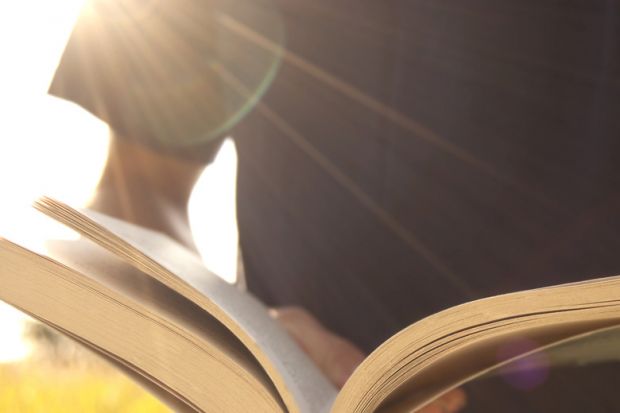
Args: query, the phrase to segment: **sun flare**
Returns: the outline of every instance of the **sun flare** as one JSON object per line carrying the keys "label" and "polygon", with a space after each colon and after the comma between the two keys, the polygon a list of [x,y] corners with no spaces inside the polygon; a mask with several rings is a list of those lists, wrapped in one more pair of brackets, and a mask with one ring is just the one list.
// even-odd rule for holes
{"label": "sun flare", "polygon": [[[85,0],[21,0],[0,3],[0,48],[3,62],[0,80],[0,111],[3,115],[0,127],[0,232],[5,235],[19,233],[19,237],[31,239],[39,232],[41,223],[31,221],[26,227],[16,225],[33,200],[42,195],[54,196],[79,207],[87,202],[100,177],[107,156],[109,130],[107,125],[77,105],[47,95],[47,91],[74,24]],[[234,144],[228,141],[212,166],[208,168],[197,186],[193,210],[192,223],[198,228],[212,228],[208,235],[200,234],[196,240],[200,251],[213,250],[208,256],[207,265],[230,281],[235,281],[237,258],[237,238],[234,202],[236,159]],[[16,361],[28,356],[30,349],[21,337],[25,315],[0,302],[0,329],[4,340],[0,340],[0,363]],[[205,204],[204,199],[215,200]]]}

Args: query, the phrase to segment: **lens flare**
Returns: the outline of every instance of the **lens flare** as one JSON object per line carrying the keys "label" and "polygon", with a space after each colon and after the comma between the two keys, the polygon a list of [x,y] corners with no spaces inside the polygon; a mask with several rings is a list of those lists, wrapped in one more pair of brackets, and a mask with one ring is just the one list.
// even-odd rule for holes
{"label": "lens flare", "polygon": [[539,387],[545,383],[549,375],[550,362],[544,352],[534,352],[534,350],[540,347],[536,342],[523,338],[511,342],[501,347],[497,353],[497,361],[502,362],[516,358],[515,360],[503,366],[500,370],[500,374],[503,379],[514,388],[525,391],[532,390]]}

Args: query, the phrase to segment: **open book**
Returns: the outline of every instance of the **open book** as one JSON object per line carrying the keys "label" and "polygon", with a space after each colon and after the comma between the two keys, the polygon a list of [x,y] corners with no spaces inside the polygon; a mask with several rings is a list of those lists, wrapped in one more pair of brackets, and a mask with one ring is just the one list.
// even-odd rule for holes
{"label": "open book", "polygon": [[74,240],[48,240],[44,248],[9,238],[0,238],[0,298],[38,319],[87,345],[122,369],[178,411],[205,412],[278,412],[301,413],[409,412],[423,406],[447,391],[509,362],[496,359],[497,349],[518,337],[526,337],[542,348],[620,324],[620,276],[503,295],[467,303],[441,312],[413,324],[379,346],[357,369],[339,392],[322,375],[256,299],[221,280],[205,268],[197,256],[163,235],[87,210],[79,210],[45,197],[36,203],[36,208],[82,235]]}

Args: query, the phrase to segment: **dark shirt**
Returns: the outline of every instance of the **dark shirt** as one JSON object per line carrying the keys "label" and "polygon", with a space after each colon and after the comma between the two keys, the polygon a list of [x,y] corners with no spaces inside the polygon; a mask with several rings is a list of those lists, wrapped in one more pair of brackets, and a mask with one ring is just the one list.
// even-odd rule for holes
{"label": "dark shirt", "polygon": [[[238,219],[249,288],[270,305],[301,304],[325,323],[369,351],[402,328],[431,313],[478,297],[620,273],[620,2],[601,0],[415,0],[389,1],[277,0],[286,29],[286,56],[276,78],[259,107],[233,130],[239,152]],[[514,411],[558,411],[515,398]],[[482,400],[490,391],[472,391],[471,404],[484,412]],[[559,393],[570,406],[570,393],[565,386]]]}
{"label": "dark shirt", "polygon": [[620,272],[620,3],[608,1],[504,0],[361,1],[351,2],[278,0],[286,30],[286,48],[297,60],[285,60],[276,78],[260,106],[232,132],[239,148],[239,222],[250,287],[272,304],[300,304],[310,309],[330,326],[370,350],[392,333],[425,315],[472,298]]}

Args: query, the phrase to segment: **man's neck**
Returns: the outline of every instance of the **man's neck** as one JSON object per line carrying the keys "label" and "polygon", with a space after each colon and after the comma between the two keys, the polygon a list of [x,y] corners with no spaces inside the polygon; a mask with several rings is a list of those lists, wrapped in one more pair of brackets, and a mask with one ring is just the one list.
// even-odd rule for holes
{"label": "man's neck", "polygon": [[159,231],[175,239],[188,247],[195,249],[189,226],[187,208],[192,189],[204,166],[200,164],[177,159],[160,154],[138,145],[113,136],[111,140],[108,160],[94,197],[89,206],[93,209],[138,225]]}

